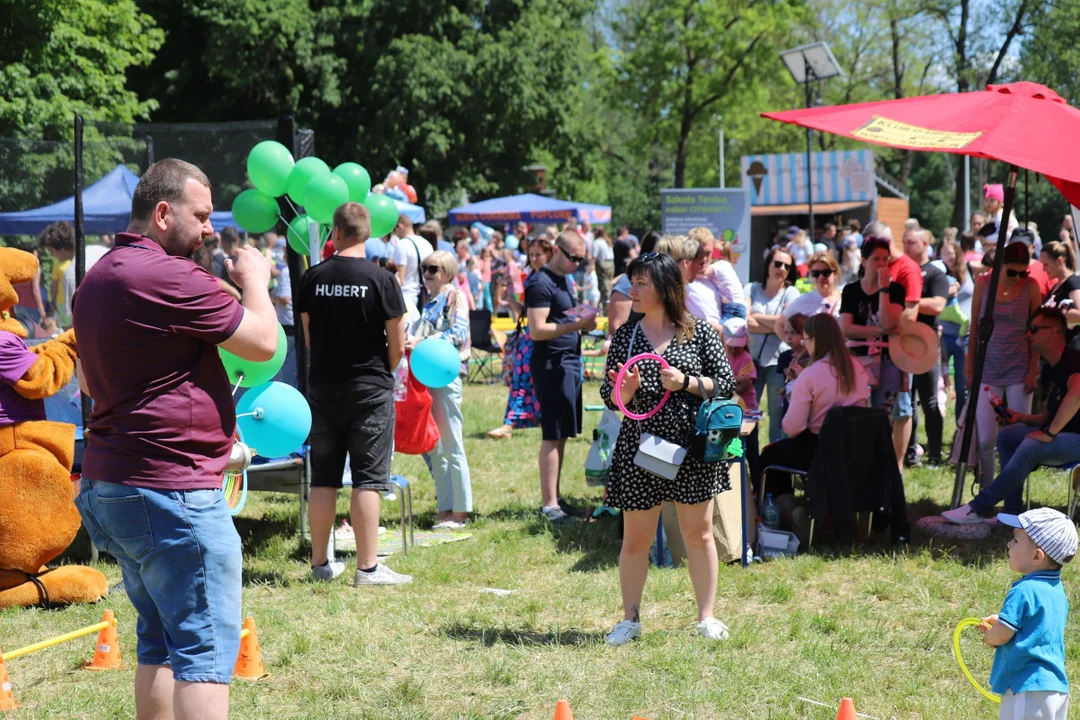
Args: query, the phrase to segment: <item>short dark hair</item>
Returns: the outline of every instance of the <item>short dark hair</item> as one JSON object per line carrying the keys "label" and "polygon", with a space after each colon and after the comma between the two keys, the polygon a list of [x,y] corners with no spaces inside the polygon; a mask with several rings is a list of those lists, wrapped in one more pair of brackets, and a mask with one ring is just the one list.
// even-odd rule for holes
{"label": "short dark hair", "polygon": [[193,180],[210,189],[210,182],[206,175],[195,165],[175,158],[168,158],[152,164],[143,175],[136,187],[132,199],[131,216],[133,220],[147,220],[158,203],[163,201],[173,205],[179,203],[183,198],[188,180]]}
{"label": "short dark hair", "polygon": [[370,214],[368,210],[363,204],[356,202],[348,202],[340,206],[334,213],[332,227],[338,229],[346,239],[353,239],[359,242],[365,242],[370,238],[371,232]]}
{"label": "short dark hair", "polygon": [[849,218],[848,222],[848,226],[852,229],[853,232],[859,232],[861,228],[861,222],[856,218]]}
{"label": "short dark hair", "polygon": [[875,251],[883,249],[891,253],[891,244],[889,240],[880,236],[868,236],[864,241],[861,250],[861,255],[863,259],[868,259]]}
{"label": "short dark hair", "polygon": [[434,247],[437,245],[438,239],[438,233],[434,228],[424,224],[417,232],[418,235],[426,240]]}
{"label": "short dark hair", "polygon": [[72,223],[65,221],[60,221],[49,224],[37,237],[39,246],[47,249],[74,252],[75,248],[75,229]]}
{"label": "short dark hair", "polygon": [[222,229],[220,234],[221,238],[220,244],[223,246],[238,246],[241,242],[241,238],[238,231],[235,227],[229,226]]}
{"label": "short dark hair", "polygon": [[1040,317],[1055,325],[1060,332],[1063,338],[1067,337],[1067,322],[1064,314],[1059,308],[1045,307],[1039,307],[1031,316],[1032,322],[1036,318]]}

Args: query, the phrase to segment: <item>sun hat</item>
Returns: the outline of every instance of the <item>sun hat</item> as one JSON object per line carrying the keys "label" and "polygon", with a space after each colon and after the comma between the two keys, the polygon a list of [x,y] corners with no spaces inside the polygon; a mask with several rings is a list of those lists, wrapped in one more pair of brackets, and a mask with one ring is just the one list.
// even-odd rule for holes
{"label": "sun hat", "polygon": [[997,517],[998,522],[1015,528],[1023,529],[1031,538],[1033,542],[1058,564],[1064,564],[1078,552],[1078,537],[1076,527],[1068,516],[1054,509],[1043,507],[1032,509],[1018,515],[999,513]]}
{"label": "sun hat", "polygon": [[908,322],[901,325],[899,331],[889,336],[889,352],[894,364],[903,372],[917,375],[929,372],[939,360],[939,350],[937,334],[929,325],[919,322]]}

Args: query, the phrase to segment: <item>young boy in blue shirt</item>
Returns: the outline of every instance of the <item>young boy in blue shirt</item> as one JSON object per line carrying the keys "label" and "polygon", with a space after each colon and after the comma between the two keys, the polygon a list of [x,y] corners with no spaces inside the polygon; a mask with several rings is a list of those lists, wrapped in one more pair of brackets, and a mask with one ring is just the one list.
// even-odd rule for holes
{"label": "young boy in blue shirt", "polygon": [[1059,577],[1062,565],[1070,561],[1077,552],[1078,540],[1076,528],[1070,519],[1060,512],[1049,508],[1037,508],[1018,515],[998,514],[998,521],[1014,528],[1008,547],[1010,569],[1024,575],[1011,586],[999,613],[982,619],[986,643],[996,649],[991,672],[991,689],[1002,696],[999,720],[1067,720],[1070,688],[1065,674],[1064,635],[1069,606]]}

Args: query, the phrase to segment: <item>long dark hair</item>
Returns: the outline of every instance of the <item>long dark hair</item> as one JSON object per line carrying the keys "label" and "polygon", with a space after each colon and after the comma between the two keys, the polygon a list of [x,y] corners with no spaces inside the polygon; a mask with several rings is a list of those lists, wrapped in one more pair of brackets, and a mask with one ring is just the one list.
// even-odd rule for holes
{"label": "long dark hair", "polygon": [[820,313],[807,318],[803,328],[804,334],[815,340],[814,353],[812,359],[815,362],[829,355],[834,375],[837,379],[838,387],[841,395],[850,394],[855,388],[855,372],[851,356],[837,320],[827,313]]}
{"label": "long dark hair", "polygon": [[648,276],[656,291],[662,299],[665,313],[676,329],[676,339],[689,340],[693,333],[693,319],[687,309],[682,275],[678,262],[668,255],[651,252],[634,259],[629,265],[626,274],[632,280],[644,274]]}

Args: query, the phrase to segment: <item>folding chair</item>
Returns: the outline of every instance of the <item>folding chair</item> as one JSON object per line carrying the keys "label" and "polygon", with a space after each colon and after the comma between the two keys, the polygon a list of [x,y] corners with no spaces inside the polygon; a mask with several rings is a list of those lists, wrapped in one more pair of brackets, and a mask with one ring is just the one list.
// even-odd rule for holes
{"label": "folding chair", "polygon": [[[1067,505],[1067,514],[1070,519],[1074,518],[1077,507],[1080,502],[1080,461],[1058,466],[1048,466],[1057,469],[1061,469],[1069,472],[1069,489]],[[1025,480],[1025,501],[1027,510],[1031,510],[1030,491],[1030,478]]]}
{"label": "folding chair", "polygon": [[467,367],[466,381],[471,382],[493,383],[501,380],[501,366],[498,373],[495,368],[495,359],[502,359],[502,349],[492,342],[491,329],[491,319],[492,315],[490,310],[472,310],[470,314],[471,355]]}

